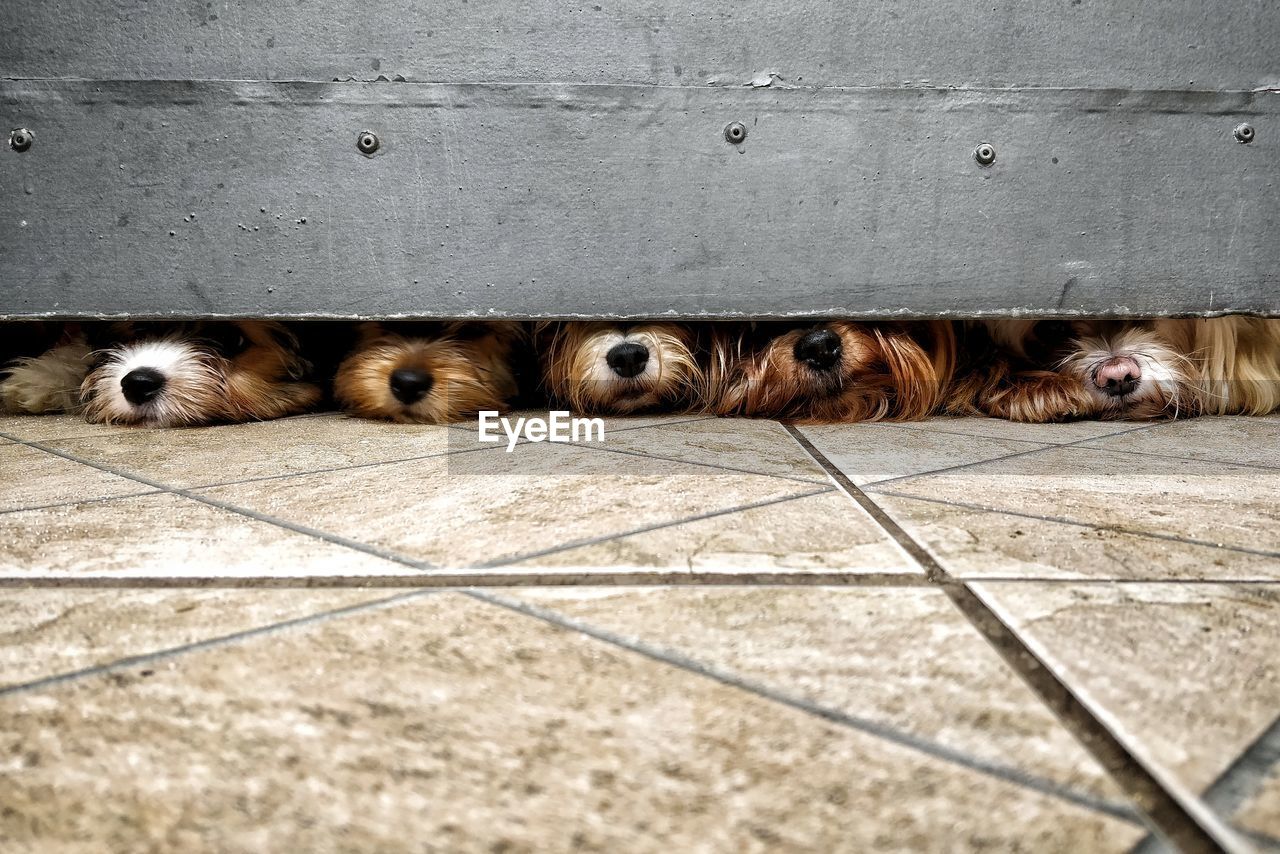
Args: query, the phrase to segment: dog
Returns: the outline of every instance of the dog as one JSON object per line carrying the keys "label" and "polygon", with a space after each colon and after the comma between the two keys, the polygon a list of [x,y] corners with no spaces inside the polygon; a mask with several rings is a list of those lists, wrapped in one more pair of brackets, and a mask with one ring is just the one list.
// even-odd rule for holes
{"label": "dog", "polygon": [[1218,318],[1049,321],[1015,320],[986,321],[981,323],[997,354],[970,375],[969,386],[957,399],[970,395],[978,412],[1019,421],[1048,422],[1083,418],[1141,420],[1232,414],[1263,415],[1280,409],[1280,320],[1232,316]]}
{"label": "dog", "polygon": [[275,321],[227,321],[110,323],[104,334],[108,340],[93,351],[91,368],[80,387],[84,415],[89,422],[99,423],[167,427],[264,420],[305,412],[322,400],[322,388],[311,378],[312,366],[300,351],[298,339],[288,327]]}
{"label": "dog", "polygon": [[340,407],[356,416],[410,423],[446,424],[484,410],[503,410],[516,398],[521,386],[513,363],[527,340],[525,329],[516,322],[367,322],[357,326],[355,346],[339,365],[334,381],[334,396]]}
{"label": "dog", "polygon": [[0,333],[4,340],[3,351],[0,355],[0,412],[12,414],[43,414],[76,413],[80,408],[80,387],[90,368],[91,348],[80,324],[72,323],[65,324],[35,321],[5,324]]}
{"label": "dog", "polygon": [[942,403],[956,365],[956,337],[952,324],[945,321],[911,323],[834,321],[808,324],[768,322],[745,325],[725,324],[713,330],[707,384],[707,409],[716,414],[776,418],[790,422],[811,424],[887,420],[917,420],[928,416]]}
{"label": "dog", "polygon": [[665,322],[616,323],[610,322],[543,322],[535,327],[535,336],[541,356],[544,389],[551,398],[575,411],[604,414],[629,414],[647,411],[680,411],[689,409],[701,399],[706,373],[697,356],[699,334],[693,325]]}

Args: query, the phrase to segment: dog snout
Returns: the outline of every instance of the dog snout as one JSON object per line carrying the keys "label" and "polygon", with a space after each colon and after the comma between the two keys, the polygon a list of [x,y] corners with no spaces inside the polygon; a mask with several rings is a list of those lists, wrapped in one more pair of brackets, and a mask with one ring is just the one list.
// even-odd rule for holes
{"label": "dog snout", "polygon": [[422,399],[430,390],[434,383],[434,379],[430,373],[419,369],[396,369],[390,376],[389,384],[394,396],[404,404],[412,404]]}
{"label": "dog snout", "polygon": [[1117,356],[1109,359],[1098,368],[1093,377],[1094,385],[1101,391],[1111,396],[1120,397],[1130,394],[1136,389],[1142,375],[1140,366],[1134,358],[1127,356]]}
{"label": "dog snout", "polygon": [[625,378],[634,378],[644,371],[649,358],[649,352],[646,346],[637,342],[625,341],[612,346],[606,355],[606,361],[609,367],[618,375]]}
{"label": "dog snout", "polygon": [[120,381],[122,392],[126,400],[135,405],[141,405],[155,398],[162,390],[166,382],[165,377],[159,370],[144,367],[131,370],[122,377]]}
{"label": "dog snout", "polygon": [[804,363],[817,370],[829,370],[837,364],[841,355],[841,339],[836,333],[828,329],[817,329],[806,334],[795,344],[794,353],[796,360]]}

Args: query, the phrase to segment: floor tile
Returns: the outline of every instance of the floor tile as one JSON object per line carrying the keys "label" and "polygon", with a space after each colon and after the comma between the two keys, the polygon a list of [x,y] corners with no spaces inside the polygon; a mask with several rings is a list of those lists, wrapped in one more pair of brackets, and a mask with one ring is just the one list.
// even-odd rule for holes
{"label": "floor tile", "polygon": [[47,443],[74,456],[180,488],[299,473],[446,453],[450,450],[447,428],[441,426],[393,424],[334,415],[198,428],[125,433],[105,438],[58,441]]}
{"label": "floor tile", "polygon": [[0,574],[15,576],[101,575],[160,577],[232,577],[355,576],[421,573],[397,563],[384,560],[170,494],[151,495],[0,514]]}
{"label": "floor tile", "polygon": [[1103,771],[938,589],[867,588],[543,589],[505,593],[605,630],[640,641],[830,709],[936,743],[984,761],[1006,765],[1105,800],[1123,802],[1123,796]]}
{"label": "floor tile", "polygon": [[893,425],[872,423],[812,426],[799,428],[809,441],[853,482],[860,485],[994,459],[1050,446],[1012,440],[956,435],[950,433],[901,429]]}
{"label": "floor tile", "polygon": [[28,441],[46,441],[71,437],[94,436],[112,436],[151,431],[144,428],[87,423],[81,416],[63,415],[44,415],[36,416],[24,415],[22,416],[0,416],[0,432]]}
{"label": "floor tile", "polygon": [[892,744],[645,658],[445,593],[400,606],[178,658],[111,675],[4,698],[0,753],[7,758],[6,803],[16,846],[263,850],[287,844],[302,850],[397,848],[407,839],[427,840],[445,850],[617,850],[643,838],[655,850],[1123,850],[1142,834],[1135,826]]}
{"label": "floor tile", "polygon": [[897,495],[977,505],[983,508],[1055,518],[1280,555],[1280,526],[1275,525],[1275,508],[1280,505],[1280,472],[1223,464],[1138,456],[1092,447],[1046,449],[1029,456],[989,462],[957,471],[927,474],[881,487],[870,486],[871,493],[884,488]]}
{"label": "floor tile", "polygon": [[1280,469],[1280,415],[1267,417],[1249,417],[1239,416],[1191,419],[1160,424],[1145,430],[1099,439],[1086,443],[1086,447],[1096,447],[1115,452],[1135,452],[1202,460],[1251,465]]}
{"label": "floor tile", "polygon": [[0,447],[0,511],[38,507],[70,501],[135,494],[151,491],[149,487],[24,445],[15,444]]}
{"label": "floor tile", "polygon": [[493,561],[681,520],[693,516],[812,491],[811,484],[765,476],[734,473],[669,461],[656,470],[652,460],[558,444],[520,444],[512,454],[499,449],[354,470],[222,487],[202,492],[224,501],[363,542],[439,566],[453,567]]}
{"label": "floor tile", "polygon": [[1055,585],[1015,582],[1011,583],[974,583],[973,588],[1114,730],[1135,754],[1192,793],[1201,793],[1274,721],[1280,702],[1280,585],[1093,584]]}
{"label": "floor tile", "polygon": [[648,429],[606,433],[606,441],[595,447],[718,466],[739,470],[806,479],[825,484],[827,479],[824,471],[778,422],[748,419],[716,419],[654,426]]}
{"label": "floor tile", "polygon": [[1280,838],[1280,764],[1272,767],[1272,772],[1262,787],[1237,813],[1234,820],[1237,825],[1246,830],[1267,835],[1273,838]]}
{"label": "floor tile", "polygon": [[952,576],[961,578],[1088,579],[1247,581],[1280,580],[1280,561],[1274,557],[1078,524],[1071,524],[876,493],[873,499],[900,525],[927,548]]}
{"label": "floor tile", "polygon": [[[587,417],[600,420],[604,423],[606,436],[615,433],[647,428],[655,426],[668,426],[704,420],[714,420],[713,416],[702,415],[694,413],[637,415],[627,416],[598,415],[586,416],[574,413],[574,417]],[[543,409],[523,409],[502,414],[513,423],[520,417],[547,418],[551,410]],[[472,417],[451,425],[456,430],[475,435],[478,429],[478,418]]]}
{"label": "floor tile", "polygon": [[1025,441],[1052,444],[1063,444],[1134,429],[1142,425],[1130,422],[1104,421],[1080,421],[1052,424],[1027,424],[993,418],[975,417],[935,417],[924,421],[901,425],[903,428],[920,429],[996,439]]}
{"label": "floor tile", "polygon": [[531,557],[511,564],[512,568],[581,566],[667,568],[688,572],[819,571],[855,574],[896,573],[923,576],[923,571],[855,504],[841,492],[828,492],[625,536]]}
{"label": "floor tile", "polygon": [[10,686],[113,662],[117,660],[206,640],[395,595],[389,592],[362,590],[233,590],[174,590],[156,589],[88,590],[46,589],[9,589],[0,594],[0,690]]}

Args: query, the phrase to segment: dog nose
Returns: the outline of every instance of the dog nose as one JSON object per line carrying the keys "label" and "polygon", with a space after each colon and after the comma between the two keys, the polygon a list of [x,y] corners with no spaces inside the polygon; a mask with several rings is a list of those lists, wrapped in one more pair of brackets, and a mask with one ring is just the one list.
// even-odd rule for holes
{"label": "dog nose", "polygon": [[126,373],[120,380],[122,392],[127,401],[135,405],[140,405],[149,401],[156,397],[164,387],[166,381],[164,375],[158,370],[151,368],[137,368]]}
{"label": "dog nose", "polygon": [[394,396],[403,403],[412,404],[422,399],[432,387],[434,380],[431,374],[419,369],[397,369],[391,373],[389,384]]}
{"label": "dog nose", "polygon": [[1098,389],[1111,396],[1120,397],[1130,394],[1136,389],[1142,375],[1140,366],[1134,358],[1127,356],[1117,356],[1109,359],[1100,366],[1094,374],[1093,381]]}
{"label": "dog nose", "polygon": [[839,335],[828,329],[818,329],[805,334],[795,345],[794,354],[796,359],[818,370],[829,370],[839,361],[841,354],[841,341]]}
{"label": "dog nose", "polygon": [[609,367],[618,375],[625,378],[634,378],[644,371],[648,361],[649,355],[648,349],[645,345],[635,342],[625,341],[613,346],[606,354],[606,361]]}

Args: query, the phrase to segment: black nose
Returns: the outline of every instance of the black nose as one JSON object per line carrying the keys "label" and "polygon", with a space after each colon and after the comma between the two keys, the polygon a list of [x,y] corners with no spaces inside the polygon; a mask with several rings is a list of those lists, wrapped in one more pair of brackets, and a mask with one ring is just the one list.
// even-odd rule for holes
{"label": "black nose", "polygon": [[135,405],[141,405],[155,398],[162,390],[166,381],[164,375],[158,370],[151,368],[139,368],[130,371],[122,377],[120,382],[123,394],[127,401]]}
{"label": "black nose", "polygon": [[795,345],[794,354],[797,361],[803,362],[818,370],[829,370],[839,361],[841,354],[841,340],[837,334],[827,329],[817,329],[806,334]]}
{"label": "black nose", "polygon": [[644,371],[649,357],[649,351],[644,345],[636,342],[624,341],[612,347],[606,354],[606,361],[609,367],[618,375],[625,378],[633,378]]}
{"label": "black nose", "polygon": [[398,369],[392,372],[389,382],[392,391],[395,397],[405,404],[412,404],[423,398],[434,384],[433,376],[425,371],[415,369]]}

